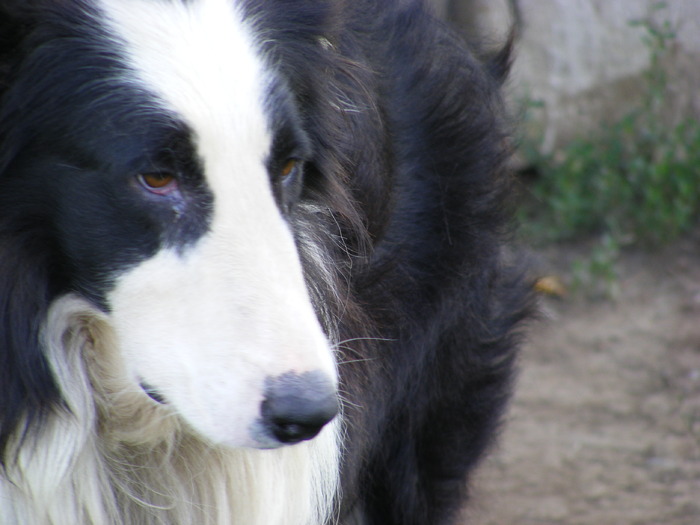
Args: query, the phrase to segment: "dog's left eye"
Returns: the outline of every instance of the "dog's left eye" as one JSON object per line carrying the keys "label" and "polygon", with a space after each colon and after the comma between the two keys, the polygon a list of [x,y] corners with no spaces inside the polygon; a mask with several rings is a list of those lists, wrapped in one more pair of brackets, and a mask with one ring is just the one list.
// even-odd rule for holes
{"label": "dog's left eye", "polygon": [[288,159],[285,163],[282,168],[279,172],[280,179],[285,179],[289,177],[294,174],[297,169],[298,165],[298,159]]}
{"label": "dog's left eye", "polygon": [[155,172],[151,173],[138,174],[139,181],[144,188],[153,193],[162,195],[167,194],[175,190],[177,186],[177,182],[176,178],[172,173],[166,172]]}

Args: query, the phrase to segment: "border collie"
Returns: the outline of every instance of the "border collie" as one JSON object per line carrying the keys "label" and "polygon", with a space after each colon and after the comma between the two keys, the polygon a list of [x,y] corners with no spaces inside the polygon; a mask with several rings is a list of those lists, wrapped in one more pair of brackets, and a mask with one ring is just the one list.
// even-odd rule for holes
{"label": "border collie", "polygon": [[468,476],[493,439],[509,395],[519,322],[528,312],[528,287],[502,257],[508,222],[509,176],[504,168],[509,143],[498,89],[506,54],[483,64],[417,0],[3,0],[0,7],[0,524],[4,525],[228,525],[453,525],[467,496]]}

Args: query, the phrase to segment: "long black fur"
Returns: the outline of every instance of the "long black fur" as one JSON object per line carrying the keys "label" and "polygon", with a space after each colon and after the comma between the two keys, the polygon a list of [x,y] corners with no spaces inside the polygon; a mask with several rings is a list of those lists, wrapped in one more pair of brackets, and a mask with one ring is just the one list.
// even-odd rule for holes
{"label": "long black fur", "polygon": [[[314,148],[293,225],[322,244],[334,264],[335,282],[329,284],[310,256],[302,255],[312,296],[329,330],[337,335],[346,422],[339,523],[370,525],[452,525],[467,496],[469,475],[494,439],[511,390],[517,345],[516,326],[528,314],[529,294],[519,272],[504,263],[503,251],[510,224],[511,178],[505,166],[509,145],[497,72],[505,54],[493,64],[481,64],[459,39],[417,0],[245,0],[245,8],[265,33],[264,49],[287,82]],[[35,190],[13,172],[13,158],[34,143],[26,135],[42,129],[42,114],[20,107],[33,102],[11,87],[31,79],[25,63],[36,40],[49,37],[36,28],[63,13],[68,17],[77,1],[33,0],[24,7],[0,7],[0,385],[0,460],[7,465],[7,440],[30,429],[60,401],[40,348],[39,329],[52,299],[69,289],[90,296],[81,285],[75,260],[68,261],[61,239]],[[51,118],[70,118],[70,105]],[[63,44],[56,36],[56,57]]]}
{"label": "long black fur", "polygon": [[[467,495],[467,477],[492,442],[510,393],[517,340],[512,331],[528,312],[529,295],[518,270],[505,266],[501,246],[508,233],[511,176],[505,167],[509,145],[500,91],[506,53],[499,54],[492,63],[480,64],[457,36],[429,14],[420,2],[295,2],[294,16],[285,11],[288,1],[265,3],[266,22],[277,31],[270,47],[290,80],[308,119],[307,127],[317,145],[316,176],[309,181],[307,198],[333,207],[342,230],[343,250],[328,242],[342,269],[338,284],[348,286],[336,310],[346,363],[340,366],[347,398],[348,434],[343,476],[343,513],[362,516],[360,523],[383,525],[452,524]],[[340,97],[349,104],[342,112],[331,106]],[[319,36],[329,43],[323,51],[313,44]],[[356,342],[362,336],[376,339]]]}

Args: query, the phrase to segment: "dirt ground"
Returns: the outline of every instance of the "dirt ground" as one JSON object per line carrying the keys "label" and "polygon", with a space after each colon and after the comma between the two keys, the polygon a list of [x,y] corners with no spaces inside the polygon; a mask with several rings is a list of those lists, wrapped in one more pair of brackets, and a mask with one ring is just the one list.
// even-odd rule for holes
{"label": "dirt ground", "polygon": [[[523,351],[519,384],[501,442],[475,478],[473,500],[464,522],[471,525],[548,524],[585,525],[700,525],[700,232],[655,253],[625,253],[617,267],[619,278],[614,299],[584,299],[581,294],[543,300],[544,320],[531,327],[529,341]],[[572,257],[581,257],[582,248],[550,250],[540,256],[547,271],[560,274],[565,281]]]}

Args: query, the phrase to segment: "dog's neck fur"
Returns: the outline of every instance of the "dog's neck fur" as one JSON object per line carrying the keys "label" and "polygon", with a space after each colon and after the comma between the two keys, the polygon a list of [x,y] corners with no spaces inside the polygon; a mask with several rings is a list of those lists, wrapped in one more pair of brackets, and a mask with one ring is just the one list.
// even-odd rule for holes
{"label": "dog's neck fur", "polygon": [[229,450],[206,442],[195,435],[167,408],[150,401],[143,392],[125,389],[107,320],[82,301],[68,296],[53,305],[43,333],[57,336],[45,342],[54,374],[63,394],[67,409],[48,414],[39,432],[17,437],[14,446],[17,461],[8,467],[8,476],[0,485],[0,524],[21,523],[28,525],[122,524],[317,525],[328,521],[337,487],[337,424],[331,424],[314,441],[274,450]]}

